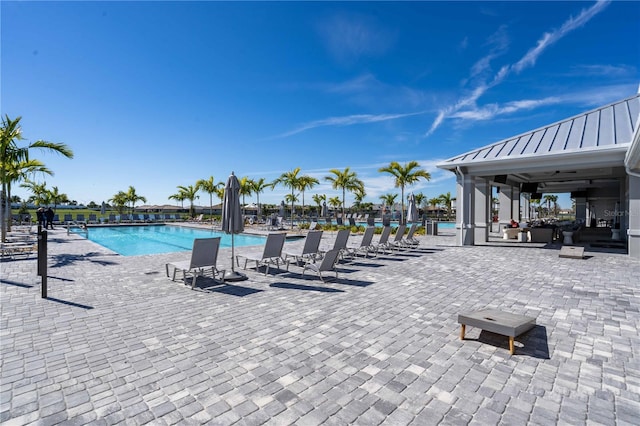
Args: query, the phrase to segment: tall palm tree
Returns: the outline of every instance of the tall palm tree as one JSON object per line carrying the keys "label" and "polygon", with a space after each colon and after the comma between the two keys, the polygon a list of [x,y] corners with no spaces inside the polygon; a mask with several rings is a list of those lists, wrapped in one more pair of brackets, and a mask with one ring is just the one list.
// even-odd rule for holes
{"label": "tall palm tree", "polygon": [[135,189],[133,186],[129,186],[129,188],[126,194],[127,194],[127,201],[131,203],[131,213],[132,215],[135,208],[135,204],[139,201],[146,202],[147,200],[145,197],[137,194]]}
{"label": "tall palm tree", "polygon": [[187,186],[177,186],[178,192],[183,198],[183,200],[189,200],[190,202],[189,214],[192,219],[195,215],[194,200],[200,197],[197,194],[198,191],[194,185],[189,185]]}
{"label": "tall palm tree", "polygon": [[393,194],[389,193],[387,194],[382,195],[378,198],[380,198],[385,206],[392,207],[394,206],[398,194]]}
{"label": "tall palm tree", "polygon": [[301,191],[302,197],[302,216],[304,217],[305,200],[304,195],[306,190],[311,188],[319,183],[318,179],[307,175],[305,175],[301,177],[300,176],[298,189]]}
{"label": "tall palm tree", "polygon": [[169,196],[168,197],[169,200],[174,200],[181,203],[182,208],[184,207],[183,203],[186,198],[184,193],[180,191],[176,193]]}
{"label": "tall palm tree", "polygon": [[318,216],[320,216],[322,209],[322,203],[326,201],[326,199],[327,199],[325,194],[314,194],[312,197],[313,200],[316,204],[318,208]]}
{"label": "tall palm tree", "polygon": [[124,212],[128,199],[127,193],[126,193],[122,191],[117,192],[111,199],[107,200],[114,205],[113,206],[120,215]]}
{"label": "tall palm tree", "polygon": [[58,188],[59,187],[55,186],[50,190],[48,192],[48,196],[49,202],[54,204],[53,210],[56,211],[58,203],[64,203],[69,202],[69,199],[67,195],[68,194],[60,193]]}
{"label": "tall palm tree", "polygon": [[239,194],[242,196],[242,211],[244,217],[245,209],[245,196],[250,195],[252,194],[253,188],[253,181],[246,176],[244,177],[243,177],[239,180],[240,186]]}
{"label": "tall palm tree", "polygon": [[349,166],[342,171],[335,169],[331,169],[329,172],[333,174],[332,176],[326,176],[324,180],[331,181],[333,189],[342,189],[342,214],[345,215],[345,201],[346,191],[359,191],[364,192],[364,183],[358,178],[356,173],[351,171]]}
{"label": "tall palm tree", "polygon": [[1,188],[0,199],[4,201],[4,205],[0,210],[1,241],[6,241],[6,233],[10,228],[10,215],[11,184],[25,178],[29,173],[42,172],[50,175],[54,173],[48,169],[38,160],[30,159],[29,152],[33,149],[40,149],[62,155],[68,158],[73,158],[73,152],[67,145],[40,140],[29,144],[25,147],[19,147],[16,142],[24,140],[20,124],[21,116],[13,120],[6,115],[2,120],[0,131],[0,178]]}
{"label": "tall palm tree", "polygon": [[212,199],[217,187],[223,184],[221,182],[215,183],[214,181],[214,177],[210,175],[209,179],[201,179],[196,182],[196,188],[198,191],[202,191],[209,194],[210,198],[210,216],[212,225],[214,220],[213,217],[213,203]]}
{"label": "tall palm tree", "polygon": [[[300,182],[300,178],[299,174],[301,169],[298,167],[291,171],[283,173],[283,174],[272,182],[272,188],[279,184],[280,184],[291,189],[291,193],[288,199],[291,203],[291,212],[295,211],[294,210],[294,201],[296,198],[294,194],[294,191],[299,189]],[[291,223],[291,227],[293,230],[293,217]]]}
{"label": "tall palm tree", "polygon": [[328,199],[328,203],[331,207],[335,209],[339,208],[342,204],[342,202],[339,197],[340,196],[336,196]]}
{"label": "tall palm tree", "polygon": [[437,197],[433,197],[435,198],[431,198],[427,201],[429,205],[431,205],[436,212],[436,217],[439,217],[439,209],[436,210],[436,206],[437,208],[441,202],[441,198]]}
{"label": "tall palm tree", "polygon": [[555,204],[554,205],[554,215],[556,215],[557,208],[557,204],[558,196],[556,195],[548,194],[543,196],[544,199],[547,204],[547,215],[550,216],[551,214],[551,203]]}
{"label": "tall palm tree", "polygon": [[404,214],[405,206],[404,202],[405,198],[405,187],[417,182],[422,178],[428,181],[432,178],[429,173],[423,169],[421,169],[419,163],[416,161],[411,161],[405,164],[404,166],[393,160],[388,166],[380,168],[378,172],[383,172],[391,174],[395,178],[394,182],[395,188],[401,188],[401,223],[405,223]]}
{"label": "tall palm tree", "polygon": [[444,205],[447,209],[447,220],[450,221],[452,209],[452,203],[455,199],[455,197],[452,197],[450,192],[445,193],[447,194],[442,194],[439,196],[440,200],[440,203]]}
{"label": "tall palm tree", "polygon": [[423,207],[425,202],[427,198],[425,194],[421,193],[417,193],[419,194],[414,194],[415,204],[416,202],[416,207],[419,209]]}
{"label": "tall palm tree", "polygon": [[33,194],[29,197],[29,201],[32,202],[38,206],[44,205],[49,202],[48,193],[46,186],[46,182],[39,184],[28,179],[24,179],[26,180],[20,186],[28,190]]}
{"label": "tall palm tree", "polygon": [[256,180],[256,179],[252,180],[252,192],[256,194],[257,199],[258,211],[258,216],[262,216],[262,210],[259,197],[260,193],[264,192],[265,189],[271,186],[271,184],[266,182],[264,178],[261,178]]}
{"label": "tall palm tree", "polygon": [[362,189],[358,189],[354,191],[354,208],[356,211],[356,213],[361,210],[363,205],[363,201],[367,194],[366,193],[363,187]]}

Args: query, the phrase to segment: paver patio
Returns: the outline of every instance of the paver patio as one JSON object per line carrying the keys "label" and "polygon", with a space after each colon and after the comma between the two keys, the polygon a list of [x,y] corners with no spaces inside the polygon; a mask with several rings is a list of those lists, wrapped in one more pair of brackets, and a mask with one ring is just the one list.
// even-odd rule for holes
{"label": "paver patio", "polygon": [[[188,258],[188,253],[130,257],[122,257],[63,230],[55,230],[49,238],[48,299],[41,299],[35,259],[0,262],[1,329],[0,420],[4,425],[41,424],[177,424],[302,425],[557,424],[639,424],[640,414],[640,264],[625,255],[587,251],[585,260],[559,258],[559,247],[505,245],[456,247],[453,235],[422,236],[420,250],[342,264],[339,280],[324,284],[312,276],[300,278],[298,266],[268,274],[247,270],[248,280],[221,286],[202,279],[197,290],[165,278],[164,263]],[[491,307],[536,318],[537,327],[516,339],[516,354],[509,355],[507,338],[471,328],[460,341],[457,314]],[[230,269],[230,249],[220,249],[219,265]]]}

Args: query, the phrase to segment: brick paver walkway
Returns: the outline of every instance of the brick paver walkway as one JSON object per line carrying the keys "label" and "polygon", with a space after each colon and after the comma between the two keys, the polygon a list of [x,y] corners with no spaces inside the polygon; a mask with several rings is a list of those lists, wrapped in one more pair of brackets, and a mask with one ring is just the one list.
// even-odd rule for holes
{"label": "brick paver walkway", "polygon": [[[313,276],[301,278],[297,267],[267,275],[247,270],[249,280],[216,287],[208,279],[195,291],[164,276],[166,261],[189,258],[189,253],[131,257],[116,256],[90,242],[56,229],[49,240],[48,299],[41,299],[35,259],[0,262],[1,329],[0,420],[4,425],[39,424],[175,424],[304,425],[555,424],[639,424],[640,414],[640,263],[623,255],[587,252],[587,260],[558,258],[558,247],[542,248],[509,246],[455,247],[452,235],[422,237],[421,250],[340,265],[340,280],[323,284]],[[457,314],[485,308],[496,308],[537,317],[537,328],[516,339],[516,354],[510,357],[506,338],[468,327],[466,341],[460,341]],[[222,249],[218,263],[229,269],[230,250]]]}

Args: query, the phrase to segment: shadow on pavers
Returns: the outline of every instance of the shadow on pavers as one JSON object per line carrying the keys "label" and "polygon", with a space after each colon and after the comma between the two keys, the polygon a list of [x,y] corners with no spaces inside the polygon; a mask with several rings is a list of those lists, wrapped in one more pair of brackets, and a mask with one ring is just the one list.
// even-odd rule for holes
{"label": "shadow on pavers", "polygon": [[[542,359],[550,359],[546,327],[540,325],[536,325],[530,330],[515,338],[515,342],[520,344],[516,346],[514,355],[525,356]],[[477,339],[469,338],[465,337],[465,340],[473,340],[496,347],[505,349],[508,353],[509,348],[508,337],[503,335],[498,334],[484,330],[482,330]]]}

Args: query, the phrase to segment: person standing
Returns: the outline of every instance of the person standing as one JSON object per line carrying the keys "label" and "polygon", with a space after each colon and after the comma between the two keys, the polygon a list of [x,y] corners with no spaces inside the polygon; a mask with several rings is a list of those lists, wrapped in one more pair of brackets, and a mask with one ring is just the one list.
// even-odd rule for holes
{"label": "person standing", "polygon": [[46,224],[45,229],[49,229],[49,228],[53,230],[53,224],[54,212],[51,207],[48,207],[46,211],[45,210]]}

